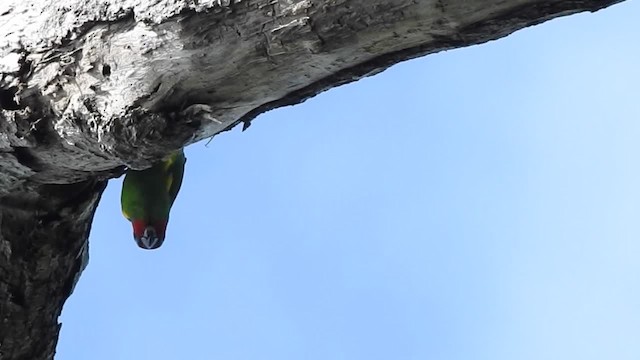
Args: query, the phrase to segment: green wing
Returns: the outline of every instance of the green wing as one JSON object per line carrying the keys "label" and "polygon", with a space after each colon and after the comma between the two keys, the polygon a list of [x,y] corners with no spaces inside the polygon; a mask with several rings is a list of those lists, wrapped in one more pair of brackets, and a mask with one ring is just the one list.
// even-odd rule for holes
{"label": "green wing", "polygon": [[175,200],[180,189],[182,184],[186,160],[183,150],[181,149],[180,151],[174,154],[168,159],[166,160],[165,167],[168,176],[167,177],[168,181],[167,183],[168,187],[168,191],[170,199],[170,206],[172,206]]}
{"label": "green wing", "polygon": [[125,217],[131,221],[137,219],[164,219],[168,217],[170,209],[174,202],[180,189],[182,183],[186,159],[182,150],[174,153],[161,162],[147,169],[139,171],[131,170],[127,171],[123,184],[121,197],[122,211]]}

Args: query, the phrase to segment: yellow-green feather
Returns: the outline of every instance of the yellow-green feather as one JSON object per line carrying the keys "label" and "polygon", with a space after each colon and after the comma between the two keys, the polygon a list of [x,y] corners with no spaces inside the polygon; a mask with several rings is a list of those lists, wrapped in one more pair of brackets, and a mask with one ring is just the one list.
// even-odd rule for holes
{"label": "yellow-green feather", "polygon": [[182,150],[180,150],[152,167],[141,171],[133,170],[129,170],[124,179],[121,197],[121,202],[123,215],[129,220],[134,220],[139,219],[151,221],[156,220],[164,220],[168,219],[170,209],[174,202],[181,187],[186,159]]}

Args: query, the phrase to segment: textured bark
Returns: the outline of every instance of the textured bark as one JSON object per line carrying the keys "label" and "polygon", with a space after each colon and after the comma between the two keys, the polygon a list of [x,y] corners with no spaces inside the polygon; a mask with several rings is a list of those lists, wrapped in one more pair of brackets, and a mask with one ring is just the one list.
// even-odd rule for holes
{"label": "textured bark", "polygon": [[5,196],[0,211],[1,226],[0,231],[0,318],[2,322],[0,329],[0,359],[49,359],[54,352],[60,328],[57,320],[65,300],[70,294],[77,279],[88,260],[88,237],[92,218],[100,196],[106,185],[104,180],[88,180],[77,184],[59,185],[40,185],[32,188],[22,187],[15,189],[15,196]]}
{"label": "textured bark", "polygon": [[298,103],[329,88],[375,74],[400,61],[448,49],[476,44],[503,37],[521,28],[564,15],[601,9],[621,0],[507,0],[465,1],[459,0],[163,0],[1,0],[0,9],[0,231],[0,359],[52,359],[59,330],[57,318],[86,262],[87,238],[95,209],[107,179],[121,175],[125,166],[143,169],[170,151],[250,121],[260,113],[276,107]]}

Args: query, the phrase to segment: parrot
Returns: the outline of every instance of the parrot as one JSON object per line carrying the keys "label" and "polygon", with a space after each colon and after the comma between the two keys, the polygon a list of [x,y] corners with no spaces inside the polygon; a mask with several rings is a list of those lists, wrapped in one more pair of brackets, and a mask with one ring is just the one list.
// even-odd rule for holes
{"label": "parrot", "polygon": [[121,196],[121,205],[123,216],[133,224],[133,236],[138,246],[144,249],[157,249],[163,244],[169,217],[170,210],[179,192],[183,178],[186,160],[183,149],[173,153],[162,161],[145,170],[138,170],[128,169],[123,182]]}

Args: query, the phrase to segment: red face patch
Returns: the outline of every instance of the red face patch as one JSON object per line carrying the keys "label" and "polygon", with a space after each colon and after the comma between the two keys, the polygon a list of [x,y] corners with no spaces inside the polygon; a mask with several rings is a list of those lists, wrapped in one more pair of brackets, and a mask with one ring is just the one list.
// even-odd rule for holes
{"label": "red face patch", "polygon": [[154,228],[156,233],[161,240],[164,240],[167,226],[167,221],[157,221],[153,223],[149,223],[143,220],[132,220],[134,238],[138,239],[143,236],[146,228],[150,226]]}
{"label": "red face patch", "polygon": [[152,225],[155,229],[157,234],[160,239],[164,240],[166,231],[167,223],[167,221],[156,221],[158,222],[154,222]]}
{"label": "red face patch", "polygon": [[147,225],[146,221],[140,220],[132,220],[134,238],[139,239],[144,233],[145,228],[146,230]]}

